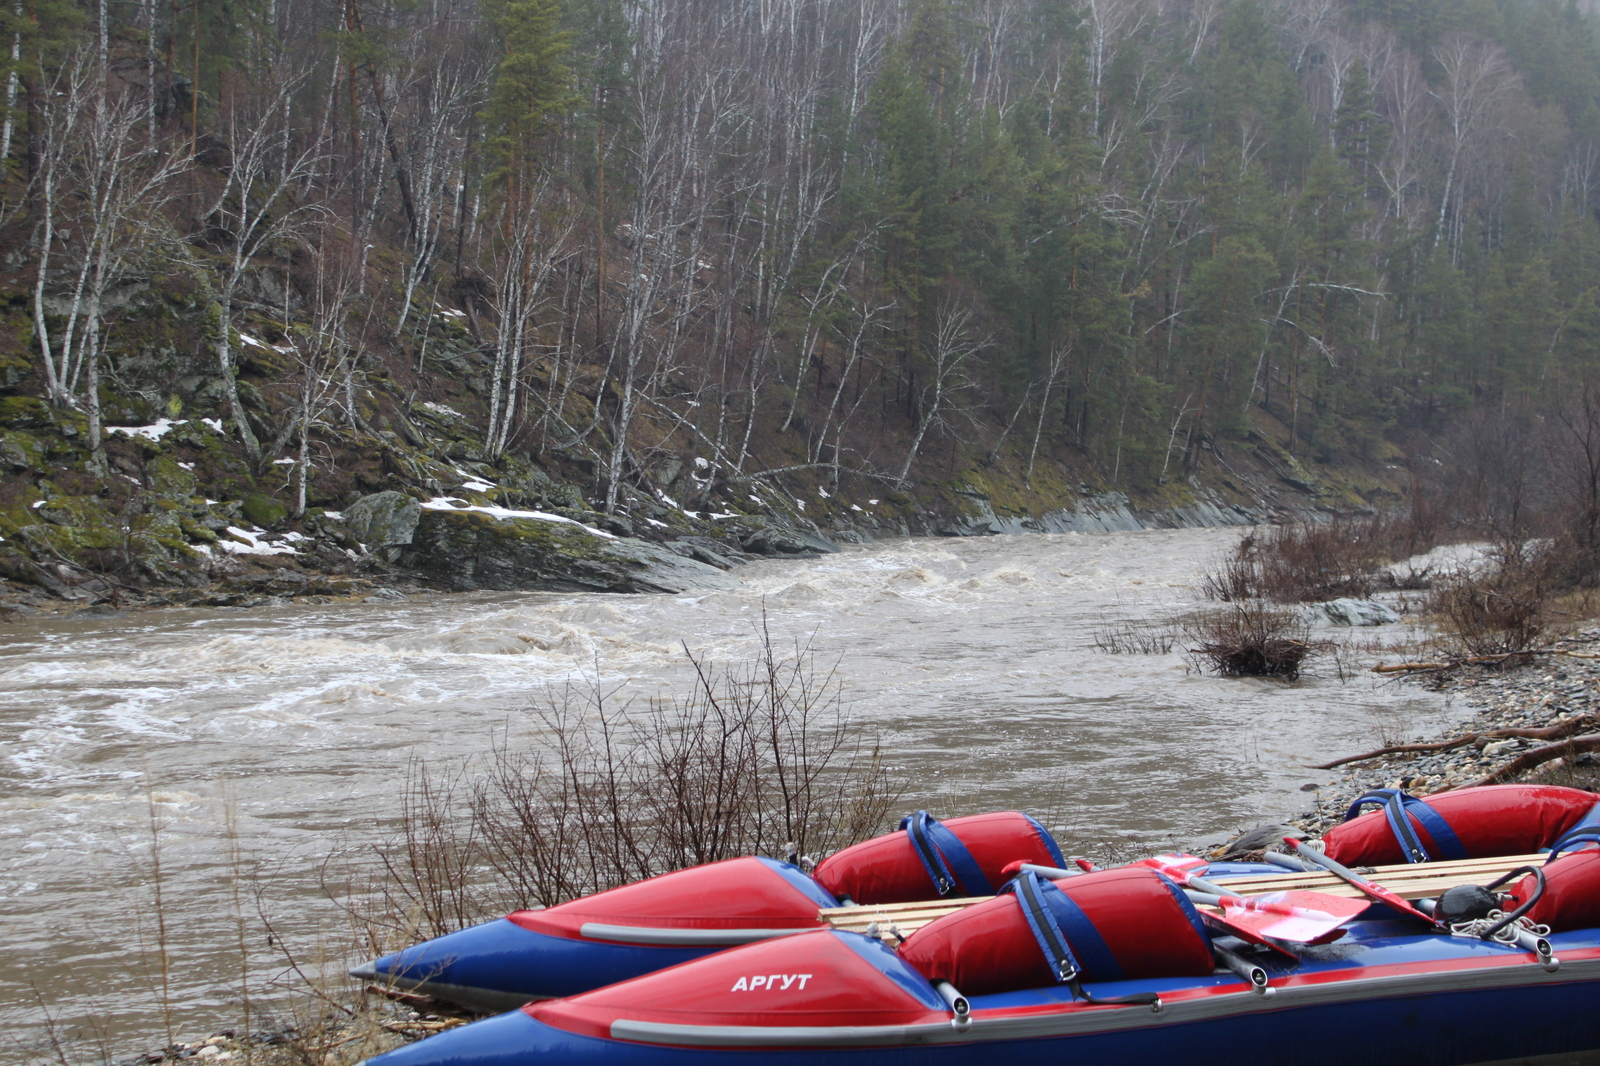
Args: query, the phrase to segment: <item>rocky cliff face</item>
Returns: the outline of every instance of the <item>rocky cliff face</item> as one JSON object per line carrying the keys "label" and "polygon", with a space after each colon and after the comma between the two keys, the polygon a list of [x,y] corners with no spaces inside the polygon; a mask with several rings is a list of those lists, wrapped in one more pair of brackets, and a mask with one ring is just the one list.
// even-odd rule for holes
{"label": "rocky cliff face", "polygon": [[[170,279],[129,290],[106,362],[103,443],[92,450],[87,415],[47,404],[26,359],[7,362],[0,383],[0,604],[235,604],[361,594],[396,583],[441,589],[554,589],[640,592],[722,587],[730,569],[753,557],[800,558],[883,536],[1127,530],[1149,526],[1246,524],[1314,506],[1345,510],[1400,497],[1380,480],[1313,472],[1262,442],[1211,472],[1133,499],[1104,484],[1069,480],[1063,462],[1041,463],[1031,479],[1001,460],[973,463],[950,452],[947,474],[899,483],[879,475],[845,473],[790,459],[781,441],[766,442],[771,460],[734,471],[704,456],[695,440],[666,436],[636,459],[613,513],[601,513],[596,456],[551,429],[529,430],[499,455],[483,448],[487,358],[467,327],[450,315],[435,316],[411,344],[360,352],[332,404],[304,435],[296,383],[306,377],[290,338],[273,332],[274,293],[261,289],[252,333],[233,332],[239,412],[230,412],[226,382],[203,354],[216,329],[196,288]],[[26,342],[27,322],[16,302],[0,306],[0,323]],[[242,416],[260,447],[252,452],[237,426]]]}
{"label": "rocky cliff face", "polygon": [[885,535],[987,535],[1003,533],[1130,530],[1150,526],[1244,524],[1269,518],[1267,510],[1230,504],[1212,492],[1176,508],[1137,508],[1121,493],[1084,494],[1036,516],[995,504],[989,493],[964,482],[853,500],[819,485],[784,492],[757,481],[734,484],[708,464],[682,463],[667,488],[718,510],[687,508],[668,491],[626,494],[619,514],[591,510],[581,489],[523,456],[507,455],[490,464],[474,450],[472,421],[446,405],[427,401],[389,412],[386,429],[331,432],[329,453],[315,461],[338,475],[308,499],[317,503],[294,516],[299,458],[292,452],[252,466],[230,427],[217,417],[183,417],[180,402],[149,422],[110,426],[100,454],[89,452],[83,416],[25,397],[0,398],[0,577],[8,582],[0,600],[14,605],[175,604],[233,606],[367,594],[398,582],[449,591],[524,589],[670,593],[731,586],[728,571],[754,557],[803,558]]}

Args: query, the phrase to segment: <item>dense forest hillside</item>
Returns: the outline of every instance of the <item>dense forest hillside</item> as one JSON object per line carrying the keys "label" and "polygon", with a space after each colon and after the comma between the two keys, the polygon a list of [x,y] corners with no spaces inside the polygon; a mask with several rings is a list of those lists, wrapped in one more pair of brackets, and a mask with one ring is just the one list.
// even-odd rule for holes
{"label": "dense forest hillside", "polygon": [[286,530],[379,489],[607,516],[640,533],[809,498],[829,507],[918,509],[908,491],[937,482],[1035,511],[1113,488],[1154,503],[1258,502],[1269,480],[1349,504],[1394,499],[1423,440],[1487,413],[1555,411],[1600,364],[1600,57],[1593,18],[1558,0],[450,0],[19,0],[0,11],[3,82],[0,329],[0,549],[79,563],[129,551],[129,534],[176,567],[231,523]]}

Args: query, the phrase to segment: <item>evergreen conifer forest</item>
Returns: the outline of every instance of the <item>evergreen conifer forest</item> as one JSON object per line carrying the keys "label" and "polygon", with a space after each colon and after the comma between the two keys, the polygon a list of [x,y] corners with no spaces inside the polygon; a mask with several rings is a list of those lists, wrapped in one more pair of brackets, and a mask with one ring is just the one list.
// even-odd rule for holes
{"label": "evergreen conifer forest", "polygon": [[[533,463],[579,485],[593,512],[628,512],[630,499],[722,510],[786,476],[868,480],[877,495],[998,465],[1010,481],[1158,492],[1229,472],[1254,453],[1282,472],[1328,462],[1399,471],[1421,440],[1485,418],[1536,418],[1584,395],[1600,357],[1600,64],[1595,19],[1567,0],[5,0],[0,20],[4,88],[0,373],[12,508],[25,512],[48,465],[28,450],[77,449],[85,476],[151,481],[110,427],[212,419],[199,475],[239,498],[264,492],[295,518],[427,465]],[[460,416],[454,444],[419,458],[429,425]]]}

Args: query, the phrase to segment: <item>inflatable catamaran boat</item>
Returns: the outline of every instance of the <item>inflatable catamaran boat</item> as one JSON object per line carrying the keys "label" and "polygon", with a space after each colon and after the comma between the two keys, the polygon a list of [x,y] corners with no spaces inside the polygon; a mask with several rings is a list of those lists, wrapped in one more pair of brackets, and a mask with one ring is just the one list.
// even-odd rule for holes
{"label": "inflatable catamaran boat", "polygon": [[[964,887],[942,844],[932,845],[954,889],[940,897],[817,908],[812,925],[584,992],[533,1003],[371,1059],[368,1066],[752,1063],[995,1063],[1022,1055],[1070,1056],[1076,1062],[1130,1062],[1177,1056],[1201,1063],[1265,1051],[1308,1063],[1600,1062],[1600,835],[1594,794],[1538,785],[1454,791],[1424,802],[1387,790],[1364,797],[1322,843],[1263,871],[1170,855],[1113,870],[1079,873],[1034,850],[983,873],[991,884],[1013,873],[995,895],[954,895]],[[1345,864],[1380,867],[1369,880]]]}
{"label": "inflatable catamaran boat", "polygon": [[352,971],[351,975],[483,1010],[509,1010],[532,1000],[577,994],[740,945],[830,927],[818,912],[848,904],[892,904],[941,898],[990,895],[1005,879],[1003,867],[1017,860],[1057,867],[1065,861],[1050,833],[1034,819],[1019,812],[1001,812],[940,821],[920,812],[902,820],[900,832],[859,843],[826,859],[809,875],[797,865],[762,857],[738,858],[671,873],[541,910],[526,910],[409,948]]}

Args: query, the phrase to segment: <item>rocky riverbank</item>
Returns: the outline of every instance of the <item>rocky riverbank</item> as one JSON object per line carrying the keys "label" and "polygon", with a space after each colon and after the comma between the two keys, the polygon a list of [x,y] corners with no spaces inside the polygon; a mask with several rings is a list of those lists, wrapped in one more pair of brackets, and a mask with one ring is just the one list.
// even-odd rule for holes
{"label": "rocky riverbank", "polygon": [[[1290,821],[1314,836],[1341,822],[1350,803],[1368,790],[1395,786],[1418,796],[1475,782],[1513,761],[1519,754],[1552,742],[1525,738],[1494,738],[1481,735],[1505,729],[1546,729],[1586,716],[1600,717],[1600,627],[1590,626],[1557,643],[1562,655],[1539,656],[1528,665],[1507,670],[1481,666],[1396,677],[1395,684],[1424,684],[1445,692],[1475,709],[1470,717],[1439,737],[1393,739],[1382,746],[1442,741],[1474,733],[1481,734],[1474,742],[1442,751],[1393,754],[1340,767],[1335,781],[1317,790],[1316,805]],[[1600,791],[1600,755],[1582,753],[1553,760],[1517,778]],[[1600,725],[1587,725],[1583,732],[1600,732]],[[1330,753],[1330,760],[1358,752]]]}
{"label": "rocky riverbank", "polygon": [[186,1063],[190,1066],[221,1066],[225,1063],[255,1066],[343,1066],[465,1022],[466,1016],[432,1014],[409,1008],[403,1004],[383,1002],[333,1013],[301,1024],[278,1025],[247,1032],[230,1028],[199,1039],[179,1040],[163,1048],[107,1060],[107,1066],[151,1066]]}
{"label": "rocky riverbank", "polygon": [[699,456],[673,461],[652,472],[653,491],[627,489],[609,513],[582,486],[591,482],[581,463],[513,454],[485,457],[473,421],[442,402],[397,402],[361,428],[328,427],[327,455],[251,458],[222,418],[186,416],[177,399],[162,413],[132,402],[107,412],[127,424],[107,426],[100,451],[90,450],[82,414],[17,395],[0,399],[0,623],[42,612],[64,613],[172,606],[237,607],[359,599],[421,591],[516,590],[662,592],[725,588],[733,582],[725,572],[751,559],[812,557],[885,536],[977,536],[1019,532],[1111,532],[1156,527],[1245,525],[1283,517],[1312,502],[1255,485],[1252,496],[1195,484],[1143,503],[1087,484],[1018,496],[1007,483],[974,476],[933,484],[828,484],[811,472],[770,479],[740,475]]}

